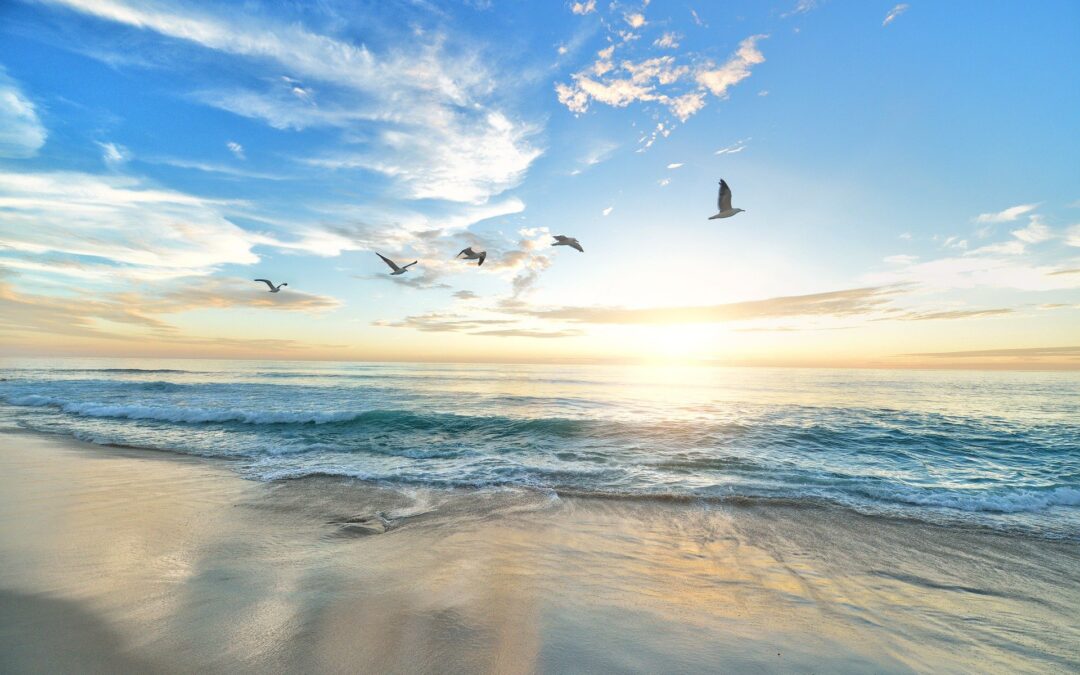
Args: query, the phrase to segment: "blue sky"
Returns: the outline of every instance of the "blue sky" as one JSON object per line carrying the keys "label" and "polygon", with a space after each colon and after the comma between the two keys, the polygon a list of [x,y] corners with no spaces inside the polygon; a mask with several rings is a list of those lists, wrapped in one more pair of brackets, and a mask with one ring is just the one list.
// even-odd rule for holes
{"label": "blue sky", "polygon": [[[370,359],[591,361],[686,358],[727,363],[810,365],[1075,367],[1080,361],[1080,125],[1080,8],[1075,3],[786,1],[777,3],[419,2],[220,3],[48,0],[4,3],[0,12],[0,303],[9,320],[0,330],[0,344],[11,353]],[[720,177],[727,179],[744,214],[710,222]],[[392,280],[374,251],[420,265]],[[483,269],[452,259],[467,244],[490,251]],[[587,253],[548,246],[554,233],[579,237]],[[251,282],[255,276],[290,282],[287,291],[272,296]]]}

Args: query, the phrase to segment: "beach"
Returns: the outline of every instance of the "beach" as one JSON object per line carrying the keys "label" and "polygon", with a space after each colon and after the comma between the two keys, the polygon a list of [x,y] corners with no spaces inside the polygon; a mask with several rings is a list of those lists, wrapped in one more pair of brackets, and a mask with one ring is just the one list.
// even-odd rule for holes
{"label": "beach", "polygon": [[0,435],[0,668],[8,672],[1066,672],[1080,668],[1080,627],[1073,612],[1080,602],[1080,548],[1078,544],[869,516],[823,506],[559,497],[533,490],[404,492],[348,478],[322,477],[276,482],[243,480],[228,461],[85,444],[57,436],[10,432]]}

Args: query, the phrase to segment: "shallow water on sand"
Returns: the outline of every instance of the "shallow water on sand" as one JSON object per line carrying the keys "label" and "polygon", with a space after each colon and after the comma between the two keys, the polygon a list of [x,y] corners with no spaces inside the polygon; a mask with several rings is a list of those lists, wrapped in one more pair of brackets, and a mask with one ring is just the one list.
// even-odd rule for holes
{"label": "shallow water on sand", "polygon": [[839,507],[551,497],[537,490],[379,486],[348,478],[316,477],[270,483],[238,479],[226,462],[170,454],[95,447],[40,435],[0,434],[0,672],[431,672],[617,672],[1016,673],[1075,672],[1080,666],[1080,626],[1074,616],[1080,601],[1080,544],[867,516]]}
{"label": "shallow water on sand", "polygon": [[408,489],[421,487],[532,490],[548,494],[707,501],[753,500],[770,503],[839,505],[865,514],[906,517],[949,526],[974,526],[1045,538],[1080,539],[1080,374],[1063,373],[610,367],[114,360],[7,360],[0,367],[0,427],[60,433],[91,442],[228,458],[246,478],[284,480],[323,475],[355,477]]}

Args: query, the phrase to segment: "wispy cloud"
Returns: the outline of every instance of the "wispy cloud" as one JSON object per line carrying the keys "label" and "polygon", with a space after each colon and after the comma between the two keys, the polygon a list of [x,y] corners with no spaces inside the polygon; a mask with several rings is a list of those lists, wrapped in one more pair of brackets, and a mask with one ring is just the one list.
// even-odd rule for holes
{"label": "wispy cloud", "polygon": [[585,15],[594,12],[596,7],[596,0],[586,0],[583,2],[574,2],[571,6],[572,13],[578,15]]}
{"label": "wispy cloud", "polygon": [[604,324],[671,324],[708,323],[811,316],[849,316],[881,310],[898,291],[898,287],[867,287],[805,295],[776,297],[767,299],[705,306],[640,308],[578,307],[532,310],[531,314],[540,318],[579,323]]}
{"label": "wispy cloud", "polygon": [[909,312],[888,317],[889,320],[921,321],[938,320],[953,320],[992,317],[1012,314],[1015,310],[1008,308],[996,308],[992,309],[970,310],[949,310],[922,312]]}
{"label": "wispy cloud", "polygon": [[251,249],[260,239],[229,222],[222,214],[222,202],[155,187],[133,178],[118,176],[103,177],[69,172],[0,173],[0,206],[5,212],[6,227],[0,233],[0,246],[29,254],[58,253],[103,259],[121,266],[143,266],[172,271],[173,275],[205,274],[217,266],[229,263],[250,264],[259,260]]}
{"label": "wispy cloud", "polygon": [[680,63],[675,56],[667,55],[648,58],[636,61],[627,59],[617,63],[613,59],[614,44],[598,53],[598,59],[586,68],[572,75],[570,83],[557,83],[556,89],[557,99],[571,111],[578,114],[586,113],[593,102],[615,107],[625,107],[636,102],[654,102],[664,106],[677,120],[684,121],[698,112],[705,106],[707,93],[721,98],[726,97],[728,89],[749,76],[751,67],[766,60],[756,46],[765,35],[754,35],[744,40],[734,55],[720,65],[707,61],[695,61],[692,65]]}
{"label": "wispy cloud", "polygon": [[[156,286],[154,292],[144,293],[134,291],[56,296],[22,292],[0,277],[0,310],[5,316],[0,335],[25,334],[49,334],[75,337],[131,340],[140,334],[153,336],[153,340],[180,344],[213,343],[218,338],[201,338],[188,335],[166,319],[171,316],[197,310],[234,308],[238,307],[281,311],[322,312],[336,308],[341,304],[334,298],[291,290],[287,293],[268,294],[263,287],[244,279],[214,277]],[[279,348],[288,342],[281,341]]]}
{"label": "wispy cloud", "polygon": [[665,49],[676,49],[680,46],[679,41],[681,38],[677,33],[671,32],[665,32],[653,42],[654,46]]}
{"label": "wispy cloud", "polygon": [[910,5],[902,3],[894,6],[887,14],[883,21],[882,26],[886,26],[893,22],[898,17],[909,9]]}
{"label": "wispy cloud", "polygon": [[1015,221],[1022,216],[1038,208],[1039,204],[1023,204],[1007,208],[1002,211],[994,213],[985,213],[981,214],[975,218],[975,222],[984,223],[995,223]]}
{"label": "wispy cloud", "polygon": [[238,159],[245,160],[246,158],[244,147],[240,143],[233,141],[227,141],[226,146],[231,153]]}
{"label": "wispy cloud", "polygon": [[[295,77],[280,78],[263,91],[217,90],[198,93],[200,101],[283,128],[333,126],[356,132],[353,136],[365,139],[359,144],[346,137],[338,154],[317,156],[311,161],[327,168],[366,170],[381,173],[400,183],[403,198],[481,202],[516,184],[541,151],[529,144],[536,129],[491,106],[494,76],[476,53],[462,49],[450,54],[437,34],[380,54],[365,46],[311,31],[298,23],[280,24],[257,20],[249,16],[215,15],[178,5],[133,3],[122,0],[48,0],[79,12],[245,60],[254,73],[262,74],[268,60]],[[299,84],[297,77],[323,83],[327,103],[313,106],[310,86]]]}
{"label": "wispy cloud", "polygon": [[1040,243],[1051,239],[1053,235],[1050,230],[1036,214],[1029,217],[1029,224],[1024,228],[1018,230],[1014,230],[1010,233],[1021,241],[1030,244]]}
{"label": "wispy cloud", "polygon": [[1061,346],[1059,347],[1038,347],[994,349],[936,352],[924,352],[905,354],[907,356],[912,356],[946,358],[1011,357],[1019,358],[1042,357],[1059,357],[1080,358],[1080,346]]}
{"label": "wispy cloud", "polygon": [[44,144],[48,135],[38,116],[36,106],[22,91],[18,85],[0,65],[0,158],[11,158],[20,159],[34,156]]}
{"label": "wispy cloud", "polygon": [[759,41],[766,38],[766,35],[754,35],[743,40],[735,54],[727,61],[719,66],[702,70],[695,75],[696,80],[716,97],[726,97],[728,89],[751,75],[750,69],[754,66],[764,62],[765,58],[757,47]]}
{"label": "wispy cloud", "polygon": [[97,145],[102,149],[102,158],[107,164],[112,165],[120,164],[130,159],[131,155],[129,151],[123,146],[112,142],[98,142]]}
{"label": "wispy cloud", "polygon": [[743,139],[723,148],[717,150],[714,154],[717,155],[734,154],[742,152],[746,148],[748,143],[752,139],[748,138],[747,139]]}
{"label": "wispy cloud", "polygon": [[1066,231],[1064,242],[1068,245],[1074,247],[1080,247],[1080,223],[1069,227]]}
{"label": "wispy cloud", "polygon": [[781,14],[781,18],[787,18],[793,16],[807,13],[815,9],[818,4],[818,0],[798,0],[793,8],[788,11]]}

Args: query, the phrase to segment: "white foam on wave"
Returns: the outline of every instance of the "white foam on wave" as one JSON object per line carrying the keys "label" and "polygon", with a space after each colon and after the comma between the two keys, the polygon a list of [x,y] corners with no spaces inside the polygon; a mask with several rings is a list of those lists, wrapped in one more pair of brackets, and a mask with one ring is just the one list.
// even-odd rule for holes
{"label": "white foam on wave", "polygon": [[1017,490],[1009,492],[991,492],[962,494],[930,490],[918,491],[892,491],[876,496],[912,505],[945,508],[968,512],[1013,513],[1034,512],[1044,511],[1052,507],[1061,506],[1080,506],[1080,489],[1066,486],[1044,490]]}

